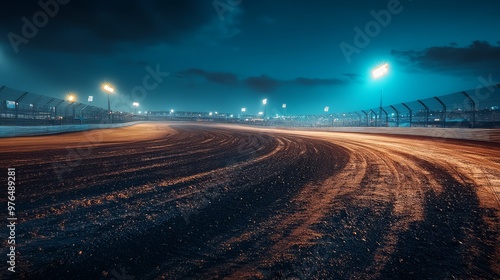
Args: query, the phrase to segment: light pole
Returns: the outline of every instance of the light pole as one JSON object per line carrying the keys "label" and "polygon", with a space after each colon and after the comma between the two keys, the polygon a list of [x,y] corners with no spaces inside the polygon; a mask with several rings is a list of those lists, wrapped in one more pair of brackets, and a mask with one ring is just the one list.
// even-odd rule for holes
{"label": "light pole", "polygon": [[88,103],[85,107],[81,109],[80,114],[80,124],[83,124],[83,110],[85,110],[89,105],[90,107],[90,104],[93,100],[93,96],[88,96]]}
{"label": "light pole", "polygon": [[[71,106],[75,103],[76,99],[76,98],[75,94],[72,93],[68,95],[67,100],[71,103],[66,107],[65,114],[66,119],[68,118],[68,114],[67,111],[69,107],[70,106]],[[74,121],[75,109],[73,106],[73,114],[72,119],[73,117],[72,124]]]}
{"label": "light pole", "polygon": [[[389,70],[389,64],[387,63],[384,64],[372,70],[372,77],[375,79],[377,79],[387,74]],[[380,119],[382,112],[383,92],[381,88],[380,93],[380,97],[379,114],[378,118]],[[378,122],[376,118],[376,126],[378,126]]]}
{"label": "light pole", "polygon": [[111,115],[110,102],[110,93],[114,93],[115,89],[109,85],[108,84],[104,84],[102,87],[103,90],[107,92],[108,102],[108,118],[111,123],[112,123]]}
{"label": "light pole", "polygon": [[139,105],[139,103],[137,102],[133,102],[133,104],[132,104],[134,107],[134,114],[136,114],[137,108]]}
{"label": "light pole", "polygon": [[[324,109],[324,111],[327,115],[328,117],[329,107],[330,106],[325,106]],[[333,126],[333,118],[332,120],[332,128]]]}
{"label": "light pole", "polygon": [[264,114],[264,119],[265,119],[267,114],[265,113],[267,113],[266,110],[267,98],[266,98],[262,100],[262,102],[264,106],[264,111],[263,116]]}
{"label": "light pole", "polygon": [[285,103],[282,105],[283,111],[283,117],[285,117],[287,105]]}
{"label": "light pole", "polygon": [[246,112],[246,108],[244,107],[242,108],[241,109],[241,113],[243,114],[239,115],[239,119],[240,118],[245,115],[244,113]]}

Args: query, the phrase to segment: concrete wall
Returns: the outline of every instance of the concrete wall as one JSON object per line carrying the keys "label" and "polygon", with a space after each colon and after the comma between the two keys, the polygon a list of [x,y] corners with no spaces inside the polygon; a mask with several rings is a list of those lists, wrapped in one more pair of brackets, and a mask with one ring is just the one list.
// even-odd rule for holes
{"label": "concrete wall", "polygon": [[479,129],[457,128],[415,128],[393,127],[380,127],[376,128],[364,127],[335,127],[331,128],[307,128],[305,129],[341,132],[373,133],[380,134],[411,135],[457,139],[484,141],[500,143],[500,129]]}
{"label": "concrete wall", "polygon": [[[478,129],[456,128],[414,128],[392,127],[380,127],[376,128],[364,127],[335,127],[331,128],[288,128],[288,129],[311,130],[345,132],[368,133],[384,134],[409,135],[435,137],[457,139],[484,141],[500,143],[500,129]],[[129,122],[131,123],[109,124],[68,125],[54,126],[0,126],[0,138],[3,137],[29,136],[42,135],[81,131],[96,129],[111,128],[115,128],[133,125],[142,122]]]}
{"label": "concrete wall", "polygon": [[115,128],[133,125],[141,122],[129,122],[131,123],[107,124],[95,124],[73,125],[46,126],[0,126],[0,138],[5,137],[30,136],[54,134],[69,132],[73,132],[90,130],[94,129]]}

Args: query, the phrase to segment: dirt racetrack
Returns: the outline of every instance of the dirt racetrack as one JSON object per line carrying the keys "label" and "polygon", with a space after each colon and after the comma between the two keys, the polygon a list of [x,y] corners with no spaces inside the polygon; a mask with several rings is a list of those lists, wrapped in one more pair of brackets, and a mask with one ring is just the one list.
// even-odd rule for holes
{"label": "dirt racetrack", "polygon": [[[93,131],[38,137],[7,138],[0,140],[1,167],[16,167],[17,254],[15,275],[2,269],[1,279],[133,279],[234,279],[500,279],[500,149],[499,144],[430,138],[305,131],[287,131],[228,125],[185,123],[146,123],[125,128]],[[2,257],[7,255],[7,230],[2,230]],[[0,204],[7,205],[5,195],[0,197]]]}

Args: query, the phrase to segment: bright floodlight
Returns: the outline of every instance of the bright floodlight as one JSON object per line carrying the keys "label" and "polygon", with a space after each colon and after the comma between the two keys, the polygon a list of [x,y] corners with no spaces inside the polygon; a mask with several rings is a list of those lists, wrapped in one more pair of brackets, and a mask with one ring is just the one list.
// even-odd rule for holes
{"label": "bright floodlight", "polygon": [[258,115],[263,115],[265,113],[261,112],[258,112]]}
{"label": "bright floodlight", "polygon": [[282,107],[283,108],[285,109],[287,106],[286,104],[283,104]]}
{"label": "bright floodlight", "polygon": [[113,93],[114,92],[114,88],[113,88],[109,85],[108,84],[104,84],[102,88],[106,91],[109,92]]}
{"label": "bright floodlight", "polygon": [[267,103],[267,98],[262,100],[263,105],[266,105]]}
{"label": "bright floodlight", "polygon": [[88,96],[88,102],[92,102],[93,100],[93,96]]}
{"label": "bright floodlight", "polygon": [[389,68],[389,64],[387,63],[384,64],[378,67],[373,70],[372,71],[372,77],[376,79],[388,73]]}
{"label": "bright floodlight", "polygon": [[246,112],[246,108],[242,108],[241,111],[242,112]]}
{"label": "bright floodlight", "polygon": [[329,110],[329,106],[327,106],[324,108],[324,112],[328,112]]}
{"label": "bright floodlight", "polygon": [[68,95],[67,99],[69,100],[67,101],[73,102],[77,99],[76,98],[74,94],[70,94],[71,95]]}
{"label": "bright floodlight", "polygon": [[137,106],[139,106],[139,103],[137,102],[133,102],[133,106],[139,107]]}
{"label": "bright floodlight", "polygon": [[172,109],[171,108],[170,113],[174,113],[174,109]]}

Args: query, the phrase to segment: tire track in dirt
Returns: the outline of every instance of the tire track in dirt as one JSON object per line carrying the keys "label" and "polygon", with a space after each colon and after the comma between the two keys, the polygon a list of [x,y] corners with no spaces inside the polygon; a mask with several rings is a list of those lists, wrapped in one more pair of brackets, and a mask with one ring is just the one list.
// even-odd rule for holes
{"label": "tire track in dirt", "polygon": [[[498,195],[500,190],[500,147],[491,144],[426,138],[273,130],[221,125],[179,124],[172,125],[145,124],[108,133],[100,145],[92,146],[92,151],[74,168],[68,181],[57,182],[50,163],[61,160],[72,161],[66,157],[65,144],[76,146],[79,134],[35,138],[54,148],[37,150],[41,142],[30,148],[26,141],[12,153],[2,149],[0,163],[17,167],[24,192],[19,198],[20,209],[19,240],[21,278],[111,278],[110,270],[124,267],[130,275],[145,279],[244,278],[396,278],[418,277],[498,278],[500,274],[500,227]],[[144,130],[150,133],[136,142],[129,138]]]}

